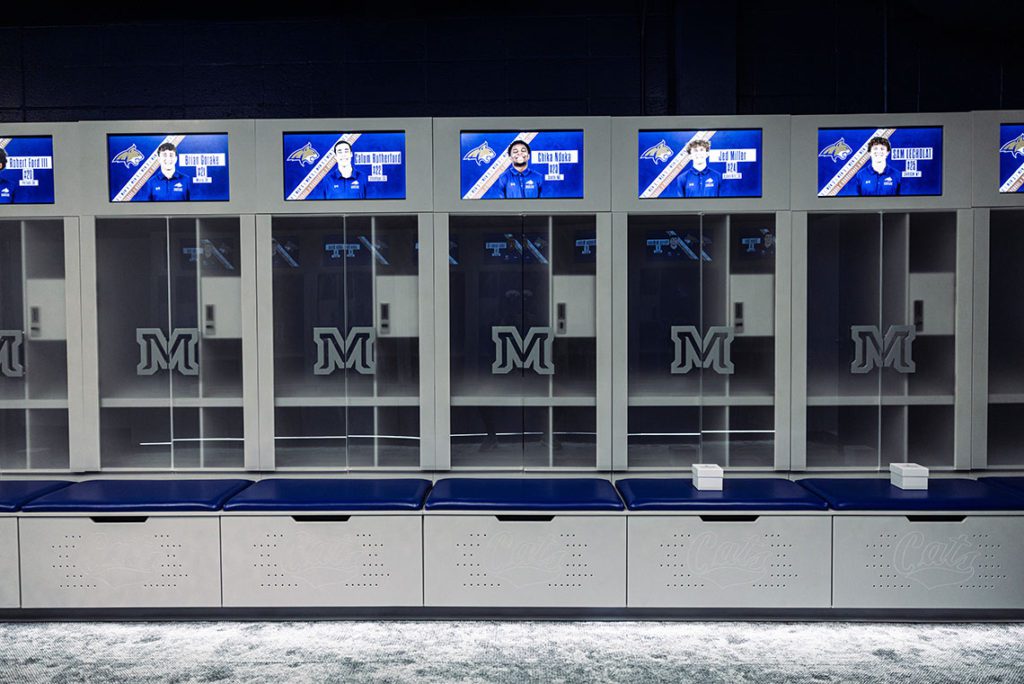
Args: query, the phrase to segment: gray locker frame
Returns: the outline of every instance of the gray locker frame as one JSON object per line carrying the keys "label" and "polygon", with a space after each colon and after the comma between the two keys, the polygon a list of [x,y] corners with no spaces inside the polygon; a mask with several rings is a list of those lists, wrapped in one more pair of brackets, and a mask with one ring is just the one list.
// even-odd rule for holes
{"label": "gray locker frame", "polygon": [[[612,471],[614,455],[613,413],[614,319],[612,304],[614,296],[612,254],[609,249],[596,251],[596,354],[597,366],[596,389],[596,460],[594,469],[502,467],[481,466],[478,470],[496,474],[501,472],[538,473],[544,476],[555,476],[572,471],[590,473]],[[435,213],[433,254],[435,307],[432,319],[434,330],[434,425],[435,445],[433,471],[451,471],[451,441],[450,322],[449,221],[451,214],[444,212]],[[580,210],[569,213],[595,215],[597,244],[613,244],[614,233],[611,213]],[[477,470],[460,468],[457,472],[460,477]],[[526,212],[485,212],[516,216]],[[460,212],[456,215],[480,215],[480,212]],[[530,214],[550,215],[559,213],[539,211]],[[421,258],[426,250],[421,249]]]}
{"label": "gray locker frame", "polygon": [[0,127],[0,137],[13,136],[52,136],[53,144],[54,186],[55,204],[22,204],[0,205],[0,220],[12,219],[55,218],[75,216],[81,213],[82,201],[83,179],[80,170],[81,151],[80,129],[77,123],[2,123]]}
{"label": "gray locker frame", "polygon": [[[611,117],[482,117],[478,118],[433,118],[433,163],[434,208],[437,212],[468,214],[542,214],[569,213],[584,214],[606,212],[611,209]],[[462,200],[460,192],[460,132],[490,130],[507,131],[584,130],[584,199],[572,199]]]}
{"label": "gray locker frame", "polygon": [[[749,212],[765,213],[788,209],[790,205],[790,115],[772,115],[768,116],[704,116],[618,117],[612,118],[612,177],[626,181],[612,186],[612,209],[617,212],[627,212],[633,214],[663,214],[698,213],[719,214]],[[644,130],[723,130],[728,129],[762,129],[762,196],[746,198],[672,198],[641,200],[638,196],[638,132]]]}
{"label": "gray locker frame", "polygon": [[[100,217],[133,216],[177,216],[196,217],[253,214],[257,199],[254,120],[160,120],[83,122],[79,124],[81,157],[78,171],[81,184],[78,213]],[[229,201],[113,203],[109,201],[107,135],[181,133],[185,134],[224,133],[228,135],[229,189]]]}
{"label": "gray locker frame", "polygon": [[[283,119],[255,121],[255,147],[256,159],[273,161],[261,164],[256,168],[256,212],[275,214],[336,214],[424,213],[433,210],[432,159],[432,120],[428,118],[381,118],[377,119],[355,118],[351,119]],[[284,201],[284,173],[283,134],[287,132],[405,132],[405,145],[406,199],[392,200]]]}
{"label": "gray locker frame", "polygon": [[[254,371],[258,377],[258,397],[254,400],[253,413],[257,415],[258,453],[251,462],[246,461],[246,470],[276,471],[275,433],[273,275],[271,246],[273,217],[279,215],[310,215],[306,212],[259,214],[254,217],[255,280],[254,284],[256,317],[260,323],[255,332],[257,358]],[[435,299],[435,214],[429,211],[417,212],[407,208],[393,213],[416,216],[419,234],[418,269],[418,315],[420,360],[419,379],[420,463],[417,472],[434,470],[436,458],[436,396],[435,384],[437,351],[435,331],[437,322],[433,306]],[[359,467],[317,468],[288,468],[281,476],[309,476],[317,472],[374,473],[410,473],[410,468]],[[363,211],[369,215],[387,215],[370,207]],[[338,213],[327,211],[316,215],[343,216],[348,212]],[[346,208],[337,204],[327,204],[330,209]],[[443,265],[447,267],[447,251]],[[288,205],[304,206],[293,202]]]}
{"label": "gray locker frame", "polygon": [[[791,159],[791,206],[794,211],[803,210],[814,213],[833,213],[846,210],[859,211],[951,210],[971,207],[971,164],[956,164],[954,160],[971,159],[971,115],[966,113],[938,114],[869,114],[814,116],[792,116]],[[889,124],[895,127],[913,127],[940,126],[943,130],[943,165],[942,194],[937,196],[907,196],[870,198],[850,197],[830,197],[822,198],[817,196],[817,133],[819,128],[871,128]]]}

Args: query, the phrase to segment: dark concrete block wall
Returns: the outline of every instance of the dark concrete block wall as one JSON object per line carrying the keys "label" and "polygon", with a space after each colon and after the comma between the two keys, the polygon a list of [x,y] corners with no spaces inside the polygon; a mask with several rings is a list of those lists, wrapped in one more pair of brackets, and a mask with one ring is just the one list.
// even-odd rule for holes
{"label": "dark concrete block wall", "polygon": [[42,10],[0,26],[0,121],[54,121],[99,119],[399,116],[582,115],[780,113],[843,113],[867,111],[949,111],[1024,107],[1024,62],[1013,53],[1020,9],[905,0],[762,3],[750,0],[609,2],[594,0],[531,7],[510,17],[497,7],[447,9],[408,15],[365,10],[349,16],[254,17],[246,20],[204,16],[195,8],[173,23],[139,9],[131,17],[113,12],[46,15]]}

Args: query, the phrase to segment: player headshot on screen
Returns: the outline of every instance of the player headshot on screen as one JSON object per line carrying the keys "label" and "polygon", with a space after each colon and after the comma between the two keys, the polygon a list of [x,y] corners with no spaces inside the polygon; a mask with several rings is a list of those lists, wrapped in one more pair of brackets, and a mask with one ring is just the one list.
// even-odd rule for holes
{"label": "player headshot on screen", "polygon": [[366,199],[366,182],[363,174],[354,168],[353,163],[354,155],[351,144],[345,141],[338,141],[334,147],[334,152],[337,163],[335,168],[325,177],[318,187],[321,199],[329,200],[342,199]]}
{"label": "player headshot on screen", "polygon": [[10,204],[14,202],[14,188],[7,180],[2,177],[2,172],[6,169],[8,162],[8,156],[4,150],[0,148],[0,204]]}
{"label": "player headshot on screen", "polygon": [[173,143],[164,142],[157,149],[157,156],[160,167],[147,183],[148,201],[189,201],[191,197],[192,178],[177,169],[177,148]]}
{"label": "player headshot on screen", "polygon": [[891,149],[891,144],[887,138],[878,136],[871,139],[868,144],[868,150],[870,158],[870,164],[863,167],[855,177],[855,183],[857,194],[861,196],[892,196],[900,194],[900,176],[898,171],[887,163]]}
{"label": "player headshot on screen", "polygon": [[711,144],[706,140],[693,140],[687,144],[686,151],[691,157],[691,165],[680,174],[676,181],[677,196],[686,198],[691,197],[719,197],[722,179],[721,173],[708,166]]}
{"label": "player headshot on screen", "polygon": [[508,154],[512,162],[511,166],[498,178],[499,197],[506,199],[540,198],[543,194],[544,175],[530,168],[531,151],[527,142],[520,140],[515,140],[508,146]]}

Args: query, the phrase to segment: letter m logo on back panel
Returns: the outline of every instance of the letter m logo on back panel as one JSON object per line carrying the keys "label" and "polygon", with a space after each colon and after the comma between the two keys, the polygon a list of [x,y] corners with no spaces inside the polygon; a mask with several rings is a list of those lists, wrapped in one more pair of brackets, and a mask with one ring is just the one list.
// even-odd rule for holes
{"label": "letter m logo on back panel", "polygon": [[492,374],[507,374],[515,368],[530,369],[541,375],[552,375],[554,371],[552,359],[552,346],[553,340],[551,328],[545,327],[531,327],[524,338],[515,326],[493,326],[492,331],[492,339],[495,344],[495,359],[492,365]]}
{"label": "letter m logo on back panel", "polygon": [[352,327],[347,336],[342,336],[340,329],[328,327],[314,327],[313,337],[317,352],[317,360],[313,370],[314,375],[329,375],[337,370],[351,368],[362,374],[373,374],[375,370],[375,329],[371,327]]}
{"label": "letter m logo on back panel", "polygon": [[23,332],[19,330],[0,330],[0,375],[11,378],[19,378],[24,376],[24,367],[22,361]]}
{"label": "letter m logo on back panel", "polygon": [[694,368],[709,368],[718,374],[733,374],[735,369],[731,359],[731,345],[735,334],[733,328],[726,326],[711,326],[702,338],[696,326],[671,326],[671,338],[674,344],[674,359],[671,365],[671,374],[686,374]]}
{"label": "letter m logo on back panel", "polygon": [[169,340],[160,328],[138,328],[135,335],[140,349],[140,358],[137,368],[137,374],[144,376],[153,375],[160,370],[177,371],[183,375],[194,376],[199,373],[198,352],[199,330],[194,328],[173,330]]}
{"label": "letter m logo on back panel", "polygon": [[901,373],[915,373],[916,365],[912,358],[912,343],[916,336],[915,327],[908,325],[891,325],[883,337],[878,326],[853,325],[851,329],[851,335],[855,348],[855,357],[850,369],[853,374],[869,373],[875,367],[890,367]]}

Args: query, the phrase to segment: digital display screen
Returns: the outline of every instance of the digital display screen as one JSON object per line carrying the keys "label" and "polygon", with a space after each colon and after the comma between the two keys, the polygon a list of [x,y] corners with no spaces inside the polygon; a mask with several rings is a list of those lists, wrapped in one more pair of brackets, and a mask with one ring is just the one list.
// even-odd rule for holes
{"label": "digital display screen", "polygon": [[404,132],[335,132],[331,133],[284,133],[283,138],[283,155],[284,199],[288,201],[325,200],[406,199],[406,156]]}
{"label": "digital display screen", "polygon": [[638,198],[643,199],[743,197],[762,197],[762,131],[758,129],[741,130],[639,131],[638,136]]}
{"label": "digital display screen", "polygon": [[1000,128],[999,167],[1000,171],[999,176],[999,193],[1017,193],[1024,192],[1024,124],[1002,124]]}
{"label": "digital display screen", "polygon": [[228,144],[228,134],[140,134],[112,135],[107,136],[109,167],[109,198],[111,202],[173,202],[226,201],[230,199]]}
{"label": "digital display screen", "polygon": [[494,199],[537,199],[584,198],[584,135],[582,130],[567,131],[515,132],[462,132],[460,141],[461,179],[461,197],[465,200]]}
{"label": "digital display screen", "polygon": [[53,141],[51,136],[27,137],[0,137],[0,204],[53,204],[55,200],[53,152]]}
{"label": "digital display screen", "polygon": [[942,127],[916,127],[912,128],[861,128],[847,129],[823,128],[818,130],[818,197],[870,196],[914,196],[942,194]]}

